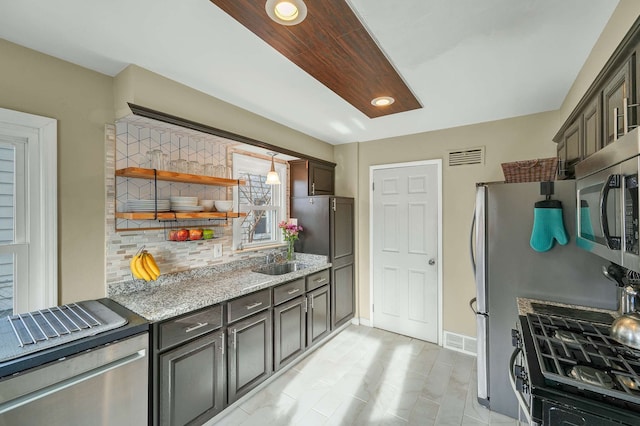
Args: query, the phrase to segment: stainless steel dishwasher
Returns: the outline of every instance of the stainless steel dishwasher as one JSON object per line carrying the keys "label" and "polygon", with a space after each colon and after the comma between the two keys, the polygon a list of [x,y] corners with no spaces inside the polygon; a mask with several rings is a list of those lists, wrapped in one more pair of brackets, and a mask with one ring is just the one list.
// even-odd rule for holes
{"label": "stainless steel dishwasher", "polygon": [[[28,336],[23,340],[19,339],[19,350],[29,350],[37,344],[45,345],[50,344],[50,348],[26,354],[0,363],[0,426],[46,424],[50,426],[91,425],[146,425],[148,417],[148,356],[149,346],[148,325],[144,321],[132,320],[130,316],[117,317],[127,322],[113,330],[99,331],[101,326],[109,328],[108,312],[98,308],[100,314],[95,314],[96,301],[90,301],[68,306],[25,314],[22,319],[9,317],[9,324],[14,318],[16,324],[34,325],[28,333],[25,327],[14,332],[18,336]],[[2,332],[6,326],[6,317],[0,328],[0,338],[4,347],[13,340]],[[65,337],[69,340],[74,333],[89,333],[62,344],[50,343]],[[109,301],[111,309],[118,308],[114,302]],[[31,318],[38,320],[29,324]],[[68,331],[62,331],[64,324]],[[35,325],[39,320],[40,328]]]}

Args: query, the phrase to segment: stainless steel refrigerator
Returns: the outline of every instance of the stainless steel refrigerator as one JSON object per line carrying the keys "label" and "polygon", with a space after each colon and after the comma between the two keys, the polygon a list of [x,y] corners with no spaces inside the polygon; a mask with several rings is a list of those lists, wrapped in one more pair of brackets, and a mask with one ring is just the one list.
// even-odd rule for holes
{"label": "stainless steel refrigerator", "polygon": [[509,358],[513,350],[511,340],[511,329],[515,328],[517,317],[516,297],[525,297],[611,309],[617,309],[617,286],[601,274],[602,265],[609,265],[607,261],[577,247],[575,241],[576,193],[574,180],[554,181],[554,193],[551,198],[562,202],[565,227],[570,236],[569,243],[563,246],[556,242],[550,251],[536,252],[529,245],[533,226],[534,203],[545,198],[541,193],[540,183],[493,183],[477,185],[475,213],[475,224],[471,237],[472,253],[475,257],[477,341],[478,400],[493,411],[513,417],[518,418],[518,403],[509,382]]}

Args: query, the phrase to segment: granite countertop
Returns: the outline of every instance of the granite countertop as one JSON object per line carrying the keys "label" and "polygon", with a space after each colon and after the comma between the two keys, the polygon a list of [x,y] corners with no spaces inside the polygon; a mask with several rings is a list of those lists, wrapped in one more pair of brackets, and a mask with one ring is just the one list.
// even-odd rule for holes
{"label": "granite countertop", "polygon": [[193,274],[182,279],[170,281],[162,285],[149,286],[126,292],[109,292],[110,298],[152,322],[160,321],[216,304],[230,300],[237,297],[299,278],[329,268],[332,264],[327,262],[326,256],[304,255],[296,254],[298,262],[308,265],[305,269],[285,274],[275,276],[252,272],[256,265],[233,270]]}
{"label": "granite countertop", "polygon": [[579,310],[597,312],[606,313],[612,315],[615,319],[621,314],[617,311],[604,309],[584,306],[578,305],[567,304],[558,302],[543,300],[525,298],[521,297],[517,297],[518,314],[522,316],[531,313],[535,313],[533,308],[531,304],[536,303],[553,306],[557,306]]}

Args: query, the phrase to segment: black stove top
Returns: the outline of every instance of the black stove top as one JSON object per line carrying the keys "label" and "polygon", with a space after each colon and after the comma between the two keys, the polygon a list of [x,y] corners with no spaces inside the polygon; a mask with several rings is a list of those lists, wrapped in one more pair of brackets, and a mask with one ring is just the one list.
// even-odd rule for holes
{"label": "black stove top", "polygon": [[567,384],[577,388],[599,393],[640,405],[640,353],[620,344],[609,338],[610,325],[559,316],[539,314],[528,314],[527,319],[541,371],[545,378]]}

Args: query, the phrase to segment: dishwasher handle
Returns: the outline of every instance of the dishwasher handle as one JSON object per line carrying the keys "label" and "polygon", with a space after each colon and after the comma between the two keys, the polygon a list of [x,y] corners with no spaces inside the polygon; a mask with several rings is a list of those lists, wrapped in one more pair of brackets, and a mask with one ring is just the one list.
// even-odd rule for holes
{"label": "dishwasher handle", "polygon": [[98,367],[78,375],[48,386],[33,392],[24,395],[18,398],[0,404],[0,415],[10,411],[43,398],[50,395],[88,380],[146,357],[146,348],[141,350],[112,362]]}

